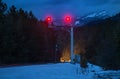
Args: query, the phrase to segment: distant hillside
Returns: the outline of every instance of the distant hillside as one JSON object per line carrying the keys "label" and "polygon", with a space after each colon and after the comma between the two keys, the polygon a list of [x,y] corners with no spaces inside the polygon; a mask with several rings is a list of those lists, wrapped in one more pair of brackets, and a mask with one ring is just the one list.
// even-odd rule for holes
{"label": "distant hillside", "polygon": [[[87,23],[87,24],[83,26],[85,27],[77,27],[75,30],[75,43],[79,43],[79,47],[81,47],[78,49],[84,49],[85,51],[85,55],[89,62],[94,63],[92,64],[96,64],[105,68],[106,69],[120,69],[120,13],[112,17],[108,18],[104,20],[100,20]],[[84,51],[80,51],[77,53],[81,53]]]}

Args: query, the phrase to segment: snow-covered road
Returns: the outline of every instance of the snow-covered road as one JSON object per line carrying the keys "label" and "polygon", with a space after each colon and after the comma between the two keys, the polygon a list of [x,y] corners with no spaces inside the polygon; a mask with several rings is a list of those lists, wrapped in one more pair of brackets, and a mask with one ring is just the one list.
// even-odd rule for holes
{"label": "snow-covered road", "polygon": [[[103,72],[101,68],[96,66],[90,65],[89,64],[89,68],[85,71],[85,74],[82,74],[81,67],[80,69],[79,64],[62,63],[61,63],[57,63],[59,64],[52,64],[38,65],[22,66],[10,67],[4,68],[0,68],[0,79],[95,79],[94,73],[97,72]],[[92,72],[93,71],[95,72]]]}

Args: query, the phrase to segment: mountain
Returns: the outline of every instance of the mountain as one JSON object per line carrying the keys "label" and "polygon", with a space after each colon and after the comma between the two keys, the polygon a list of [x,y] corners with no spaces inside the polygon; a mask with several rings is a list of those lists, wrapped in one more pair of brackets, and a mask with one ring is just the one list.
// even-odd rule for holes
{"label": "mountain", "polygon": [[109,17],[106,11],[100,11],[102,12],[98,12],[90,14],[82,18],[82,20],[95,19],[93,20],[98,19],[104,19]]}
{"label": "mountain", "polygon": [[110,17],[106,11],[99,11],[101,12],[92,13],[82,17],[77,17],[76,21],[75,22],[76,27],[77,26],[81,26],[88,23],[89,22],[100,20],[103,20],[109,17]]}

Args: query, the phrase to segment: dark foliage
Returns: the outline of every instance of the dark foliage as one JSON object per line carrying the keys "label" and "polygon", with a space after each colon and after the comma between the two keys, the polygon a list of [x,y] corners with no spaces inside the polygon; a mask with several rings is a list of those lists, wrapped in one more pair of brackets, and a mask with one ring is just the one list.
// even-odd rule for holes
{"label": "dark foliage", "polygon": [[36,63],[42,63],[55,62],[59,61],[59,55],[56,55],[57,56],[55,60],[55,45],[56,43],[55,37],[54,33],[55,34],[53,29],[48,28],[48,24],[44,21],[38,21],[34,16],[30,10],[30,12],[24,11],[22,8],[18,9],[17,10],[15,6],[11,6],[8,12],[4,13],[5,9],[6,11],[6,6],[4,3],[0,2],[0,4],[3,6],[0,6],[0,41],[0,65],[7,64],[19,64]]}

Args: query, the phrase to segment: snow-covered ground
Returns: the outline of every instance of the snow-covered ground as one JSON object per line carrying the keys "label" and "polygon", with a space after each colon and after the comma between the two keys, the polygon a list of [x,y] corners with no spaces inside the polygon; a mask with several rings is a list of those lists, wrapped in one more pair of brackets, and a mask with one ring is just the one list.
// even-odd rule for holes
{"label": "snow-covered ground", "polygon": [[79,64],[62,63],[61,63],[57,63],[59,64],[53,64],[37,65],[24,66],[8,67],[4,68],[0,68],[0,79],[111,79],[110,77],[112,77],[112,79],[116,79],[120,79],[120,71],[103,71],[101,67],[100,69],[100,67],[89,64],[89,67],[86,69],[84,69],[80,68]]}

